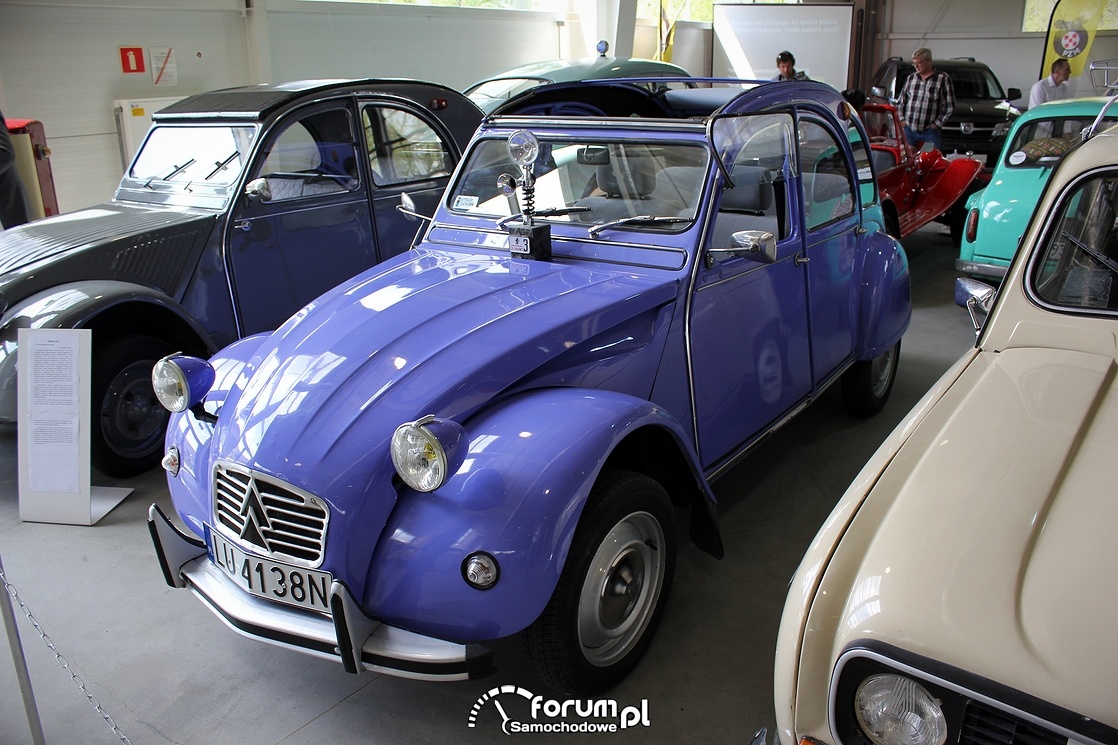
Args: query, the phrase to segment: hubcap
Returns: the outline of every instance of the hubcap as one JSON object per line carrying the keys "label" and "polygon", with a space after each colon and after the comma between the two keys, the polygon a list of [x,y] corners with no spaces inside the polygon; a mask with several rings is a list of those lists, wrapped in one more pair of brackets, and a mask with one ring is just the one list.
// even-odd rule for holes
{"label": "hubcap", "polygon": [[872,360],[870,372],[871,376],[871,385],[873,393],[876,397],[884,396],[889,386],[895,361],[896,346]]}
{"label": "hubcap", "polygon": [[106,443],[117,453],[123,455],[136,455],[150,450],[162,435],[166,415],[155,396],[151,384],[150,371],[154,361],[137,361],[124,369],[116,376],[106,390],[100,412],[102,431]]}
{"label": "hubcap", "polygon": [[605,667],[621,659],[637,644],[657,606],[666,568],[667,556],[663,549],[664,533],[657,519],[647,512],[636,512],[621,520],[606,536],[593,557],[581,591],[578,615],[578,636],[584,656],[594,666]]}

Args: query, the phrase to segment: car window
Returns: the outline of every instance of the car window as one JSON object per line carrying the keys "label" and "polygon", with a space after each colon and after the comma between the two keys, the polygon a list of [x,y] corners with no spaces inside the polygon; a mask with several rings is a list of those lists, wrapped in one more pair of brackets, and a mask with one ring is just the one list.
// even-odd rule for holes
{"label": "car window", "polygon": [[856,117],[852,116],[847,120],[847,138],[850,144],[854,159],[862,205],[867,206],[874,204],[876,200],[876,184],[871,166],[871,154],[861,133],[856,124]]}
{"label": "car window", "polygon": [[156,126],[151,131],[128,174],[133,179],[179,184],[181,189],[184,185],[204,183],[211,186],[227,186],[236,182],[240,176],[257,131],[253,126]]}
{"label": "car window", "polygon": [[[1010,145],[1006,150],[1005,163],[1008,168],[1035,168],[1051,166],[1052,160],[1041,162],[1042,158],[1058,157],[1082,140],[1082,131],[1093,123],[1095,115],[1035,120],[1022,125],[1016,132]],[[1112,124],[1118,119],[1111,117],[1106,120]]]}
{"label": "car window", "polygon": [[272,140],[258,174],[267,181],[271,202],[351,191],[360,187],[349,111],[340,107],[306,113],[290,121]]}
{"label": "car window", "polygon": [[854,194],[844,150],[825,127],[810,119],[802,119],[799,125],[800,160],[803,172],[805,225],[810,230],[850,215],[855,211]]}
{"label": "car window", "polygon": [[411,111],[379,104],[369,104],[362,108],[362,124],[369,154],[369,162],[374,182],[379,185],[393,185],[442,177],[450,174],[454,161],[450,147],[430,124]]}
{"label": "car window", "polygon": [[1118,309],[1118,221],[1118,174],[1112,173],[1093,177],[1080,183],[1064,197],[1054,213],[1058,217],[1053,221],[1031,264],[1032,290],[1042,301],[1053,306],[1076,310]]}
{"label": "car window", "polygon": [[[603,139],[585,140],[548,139],[541,142],[540,155],[533,168],[534,188],[532,207],[540,219],[583,223],[591,225],[640,216],[681,217],[685,220],[634,223],[624,227],[636,230],[684,230],[695,216],[707,172],[708,154],[700,145],[631,140],[627,137],[624,141]],[[527,203],[522,187],[501,186],[521,177],[521,171],[508,154],[505,138],[494,138],[478,142],[448,195],[448,205],[453,211],[499,218],[522,213]]]}

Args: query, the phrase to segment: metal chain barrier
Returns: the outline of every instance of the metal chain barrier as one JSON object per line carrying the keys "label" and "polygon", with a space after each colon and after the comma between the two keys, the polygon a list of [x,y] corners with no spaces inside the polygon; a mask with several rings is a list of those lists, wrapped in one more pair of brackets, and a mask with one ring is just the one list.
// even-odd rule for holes
{"label": "metal chain barrier", "polygon": [[56,647],[53,642],[34,616],[29,608],[20,597],[15,587],[9,583],[1,565],[0,568],[0,582],[16,604],[25,615],[48,648],[55,655],[55,659],[62,668],[68,671],[77,688],[82,691],[93,708],[102,718],[121,742],[127,745],[132,745],[130,741],[100,704],[94,695],[88,689],[84,681],[70,668],[69,663]]}

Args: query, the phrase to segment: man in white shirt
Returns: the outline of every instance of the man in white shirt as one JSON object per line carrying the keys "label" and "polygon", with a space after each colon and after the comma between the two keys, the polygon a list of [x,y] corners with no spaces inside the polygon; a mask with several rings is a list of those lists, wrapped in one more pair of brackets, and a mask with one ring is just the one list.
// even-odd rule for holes
{"label": "man in white shirt", "polygon": [[1070,76],[1070,63],[1065,59],[1058,59],[1051,64],[1051,74],[1033,85],[1030,91],[1028,108],[1032,108],[1048,101],[1064,99],[1069,97],[1069,89],[1067,81]]}

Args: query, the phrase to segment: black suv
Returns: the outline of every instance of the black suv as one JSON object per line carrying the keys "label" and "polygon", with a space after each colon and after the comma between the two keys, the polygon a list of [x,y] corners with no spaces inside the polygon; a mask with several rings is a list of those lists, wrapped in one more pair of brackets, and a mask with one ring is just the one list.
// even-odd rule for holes
{"label": "black suv", "polygon": [[[1013,122],[1021,112],[1009,103],[1023,97],[1020,88],[1010,88],[1007,95],[996,76],[988,66],[971,58],[955,58],[933,61],[934,68],[946,72],[953,82],[956,104],[954,112],[942,130],[942,149],[945,154],[972,152],[977,155],[985,155],[988,168],[992,168]],[[872,79],[870,100],[895,103],[909,75],[915,71],[909,60],[894,56],[883,62]]]}

